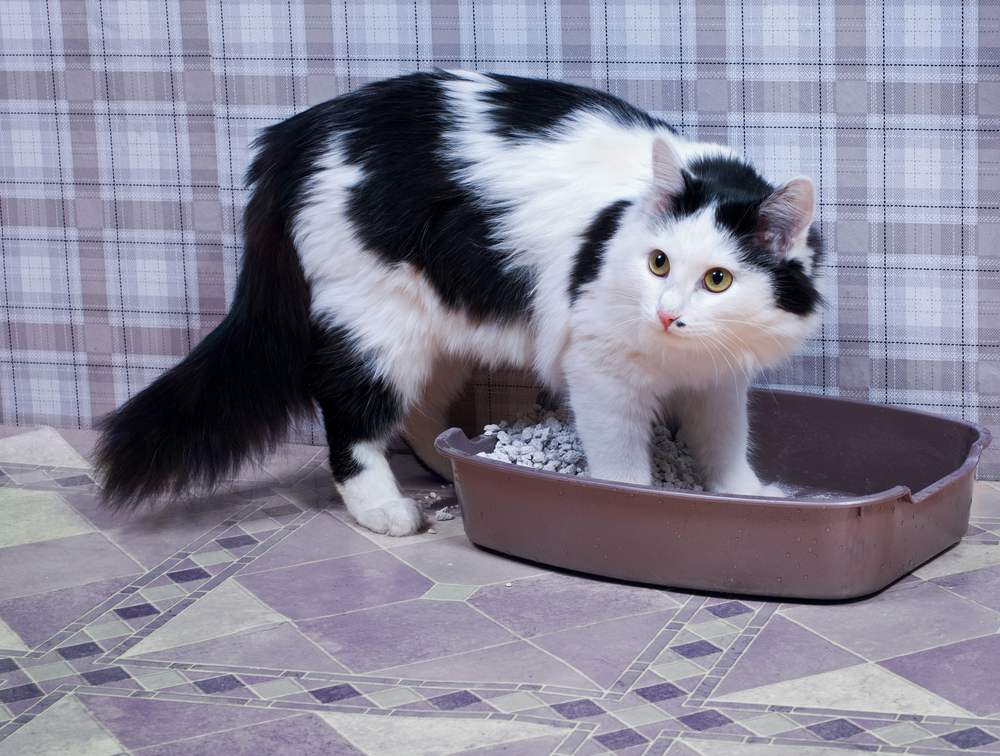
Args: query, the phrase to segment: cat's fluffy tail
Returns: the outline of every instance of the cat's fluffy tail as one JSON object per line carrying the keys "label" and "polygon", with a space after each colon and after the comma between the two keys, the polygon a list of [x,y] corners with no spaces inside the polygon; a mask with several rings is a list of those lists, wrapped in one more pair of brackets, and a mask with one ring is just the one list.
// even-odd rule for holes
{"label": "cat's fluffy tail", "polygon": [[309,288],[289,233],[290,208],[280,177],[272,174],[275,156],[265,140],[249,175],[257,186],[245,214],[246,251],[232,308],[224,320],[179,363],[103,420],[96,456],[105,502],[114,507],[131,507],[148,498],[160,495],[176,496],[191,488],[209,488],[236,471],[244,461],[262,456],[284,438],[291,418],[313,407],[304,383],[310,351]]}

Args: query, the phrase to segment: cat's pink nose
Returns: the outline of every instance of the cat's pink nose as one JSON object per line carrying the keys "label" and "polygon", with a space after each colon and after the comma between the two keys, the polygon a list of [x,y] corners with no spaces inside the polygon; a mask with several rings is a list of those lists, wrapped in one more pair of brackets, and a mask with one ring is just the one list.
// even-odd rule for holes
{"label": "cat's pink nose", "polygon": [[658,312],[659,318],[665,329],[669,329],[672,324],[678,319],[676,316],[660,311]]}

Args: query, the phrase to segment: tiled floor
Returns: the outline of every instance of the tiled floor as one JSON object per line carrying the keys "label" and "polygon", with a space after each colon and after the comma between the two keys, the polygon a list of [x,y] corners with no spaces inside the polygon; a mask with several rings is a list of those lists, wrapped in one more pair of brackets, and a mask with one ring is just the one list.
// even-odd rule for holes
{"label": "tiled floor", "polygon": [[[1000,752],[1000,487],[979,483],[970,533],[960,545],[876,597],[849,604],[780,604],[621,585],[551,571],[477,550],[464,539],[460,519],[435,523],[433,532],[399,540],[361,532],[331,499],[323,449],[293,445],[227,491],[186,510],[116,516],[98,508],[86,458],[93,439],[89,432],[0,428],[0,754],[117,754],[286,753],[293,754],[600,753],[736,756],[759,754]],[[403,454],[392,460],[407,488],[438,509],[451,495]]]}

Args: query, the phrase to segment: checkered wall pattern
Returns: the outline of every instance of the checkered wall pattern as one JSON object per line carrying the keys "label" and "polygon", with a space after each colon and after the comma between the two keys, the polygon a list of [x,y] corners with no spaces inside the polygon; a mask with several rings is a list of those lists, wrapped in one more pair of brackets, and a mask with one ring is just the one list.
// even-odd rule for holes
{"label": "checkered wall pattern", "polygon": [[[726,142],[744,152],[777,181],[803,172],[814,177],[821,193],[820,222],[830,250],[824,268],[827,309],[822,328],[789,365],[766,376],[767,384],[926,409],[1000,427],[1000,2],[701,2],[434,0],[362,2],[332,0],[0,0],[0,422],[87,427],[173,364],[219,321],[228,306],[240,260],[239,219],[250,141],[261,127],[368,82],[418,69],[458,67],[561,79],[608,90],[662,116],[693,138]],[[480,415],[502,411],[504,396],[531,389],[531,378],[517,373],[482,373],[470,390]],[[984,458],[983,475],[1000,476],[1000,443]],[[306,423],[296,437],[321,442],[318,426]]]}

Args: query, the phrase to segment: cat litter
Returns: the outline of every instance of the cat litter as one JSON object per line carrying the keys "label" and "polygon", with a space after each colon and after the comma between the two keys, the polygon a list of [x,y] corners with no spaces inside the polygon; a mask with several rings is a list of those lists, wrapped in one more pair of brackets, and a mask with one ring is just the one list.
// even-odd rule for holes
{"label": "cat litter", "polygon": [[[480,452],[478,456],[541,470],[582,477],[588,476],[588,469],[581,442],[572,425],[566,409],[546,410],[537,405],[512,423],[505,421],[484,426],[483,435],[498,438],[492,452]],[[676,440],[672,432],[664,426],[656,426],[653,431],[653,487],[703,491],[696,463],[683,443]]]}
{"label": "cat litter", "polygon": [[[411,494],[416,502],[426,511],[428,517],[433,520],[439,522],[449,521],[455,519],[456,514],[459,510],[459,505],[455,502],[441,506],[444,501],[438,493],[433,492],[421,492]],[[441,486],[441,488],[447,488],[447,486]]]}

